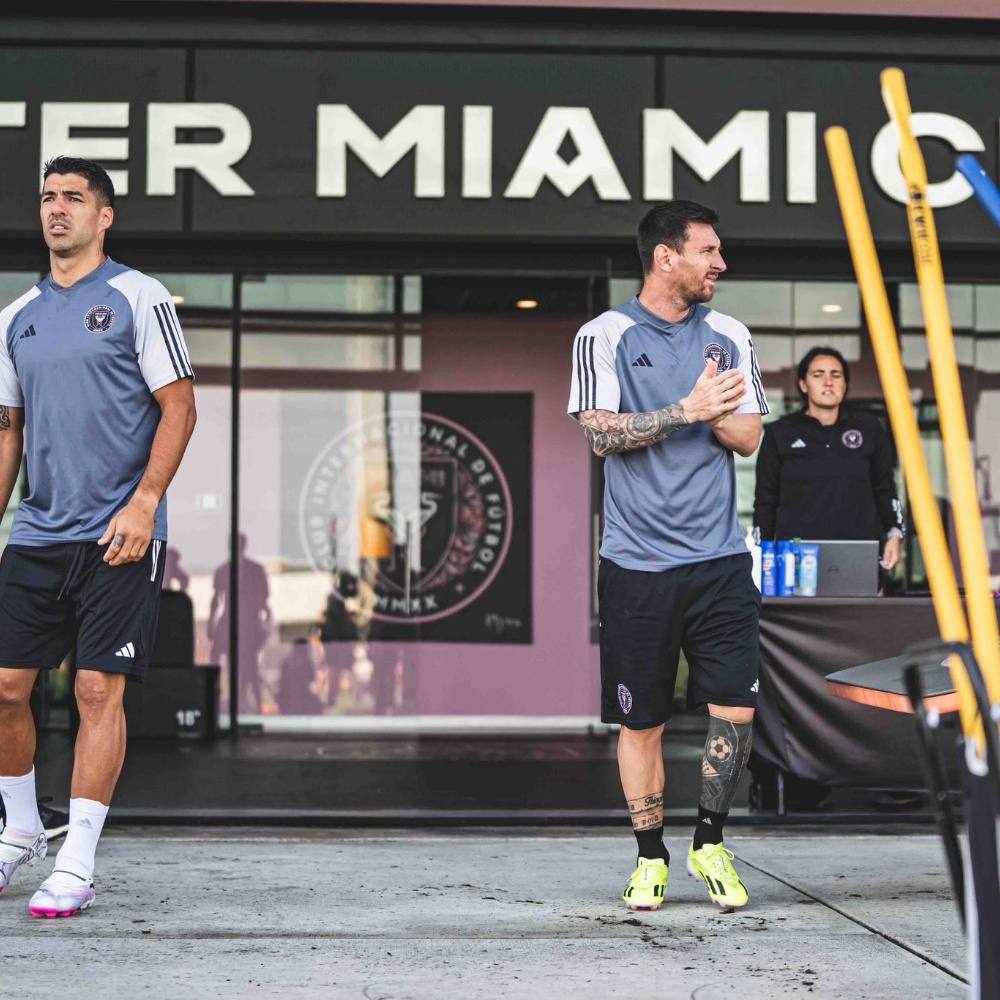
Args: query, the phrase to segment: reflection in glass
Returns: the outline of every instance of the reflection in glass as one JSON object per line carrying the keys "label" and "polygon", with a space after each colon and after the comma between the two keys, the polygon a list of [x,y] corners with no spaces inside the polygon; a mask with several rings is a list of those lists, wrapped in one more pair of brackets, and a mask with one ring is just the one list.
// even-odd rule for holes
{"label": "reflection in glass", "polygon": [[860,294],[856,284],[847,282],[824,282],[798,281],[793,283],[794,307],[793,323],[797,330],[807,329],[816,330],[856,330],[862,324]]}
{"label": "reflection in glass", "polygon": [[214,309],[230,309],[232,305],[233,278],[231,274],[214,274],[169,272],[150,275],[161,282],[171,293],[178,308],[189,310],[193,308]]}
{"label": "reflection in glass", "polygon": [[[244,279],[242,289],[243,307],[245,311],[289,312],[323,312],[339,314],[392,314],[395,307],[395,283],[392,275],[328,275],[268,274]],[[412,302],[414,291],[411,284],[410,294]]]}
{"label": "reflection in glass", "polygon": [[311,333],[263,332],[245,333],[242,339],[242,360],[245,368],[305,370],[310,369],[333,371],[352,370],[393,370],[395,363],[395,338],[390,334],[367,333],[314,335]]}
{"label": "reflection in glass", "polygon": [[[973,285],[948,283],[946,289],[949,317],[953,330],[973,329],[975,325],[974,319],[975,309]],[[898,289],[899,323],[901,329],[917,329],[923,331],[925,327],[919,287],[917,283],[900,283]]]}
{"label": "reflection in glass", "polygon": [[790,329],[792,325],[792,281],[756,281],[736,279],[723,275],[717,286],[711,303],[712,307],[723,313],[736,317],[753,332],[759,328],[776,329]]}

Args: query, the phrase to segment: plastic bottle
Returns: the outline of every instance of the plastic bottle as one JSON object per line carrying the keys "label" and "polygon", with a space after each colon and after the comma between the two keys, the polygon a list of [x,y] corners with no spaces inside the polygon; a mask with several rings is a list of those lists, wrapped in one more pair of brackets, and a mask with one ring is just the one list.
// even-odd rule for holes
{"label": "plastic bottle", "polygon": [[795,596],[795,555],[791,540],[778,541],[777,549],[776,568],[778,580],[777,596]]}
{"label": "plastic bottle", "polygon": [[796,591],[797,595],[806,596],[816,596],[817,591],[819,551],[820,547],[818,543],[800,543],[799,548],[800,555],[799,566],[799,573]]}
{"label": "plastic bottle", "polygon": [[759,539],[759,528],[752,526],[748,526],[744,540],[752,557],[752,574],[753,580],[759,591],[762,590],[762,551]]}
{"label": "plastic bottle", "polygon": [[800,550],[801,542],[801,538],[797,536],[791,539],[791,547],[794,554],[794,592],[797,596],[800,591],[801,561],[801,554]]}
{"label": "plastic bottle", "polygon": [[775,545],[773,541],[763,541],[761,545],[761,579],[762,583],[761,590],[763,596],[777,596],[777,573]]}

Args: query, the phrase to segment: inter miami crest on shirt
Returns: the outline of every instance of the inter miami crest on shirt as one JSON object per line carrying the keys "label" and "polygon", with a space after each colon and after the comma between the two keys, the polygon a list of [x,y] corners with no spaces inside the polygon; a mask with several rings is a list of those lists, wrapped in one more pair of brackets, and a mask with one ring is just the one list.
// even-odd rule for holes
{"label": "inter miami crest on shirt", "polygon": [[860,430],[854,429],[849,429],[842,434],[842,443],[848,448],[853,449],[857,449],[861,447],[863,443],[863,436]]}
{"label": "inter miami crest on shirt", "polygon": [[90,309],[87,313],[84,320],[84,324],[88,331],[97,334],[107,332],[113,324],[115,316],[115,311],[110,305],[98,305]]}
{"label": "inter miami crest on shirt", "polygon": [[731,355],[727,349],[717,342],[712,342],[705,347],[703,355],[705,361],[714,360],[717,365],[717,374],[720,374],[730,369],[732,362]]}

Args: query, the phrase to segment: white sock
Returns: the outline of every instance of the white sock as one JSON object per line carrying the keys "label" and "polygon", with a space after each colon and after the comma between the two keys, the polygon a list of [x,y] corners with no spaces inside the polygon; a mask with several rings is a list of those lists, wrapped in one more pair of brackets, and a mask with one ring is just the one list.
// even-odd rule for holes
{"label": "white sock", "polygon": [[109,808],[97,801],[80,798],[70,798],[69,826],[64,843],[57,854],[54,869],[69,872],[83,879],[89,879],[94,871],[96,849]]}
{"label": "white sock", "polygon": [[2,794],[6,818],[6,826],[11,833],[15,832],[27,835],[36,834],[42,830],[42,824],[38,813],[35,780],[35,772],[33,767],[28,774],[20,777],[8,777],[0,776],[0,794]]}

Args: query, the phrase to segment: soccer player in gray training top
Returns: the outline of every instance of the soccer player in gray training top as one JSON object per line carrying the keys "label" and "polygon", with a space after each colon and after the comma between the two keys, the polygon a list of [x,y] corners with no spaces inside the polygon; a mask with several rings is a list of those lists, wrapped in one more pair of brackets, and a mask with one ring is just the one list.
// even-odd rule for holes
{"label": "soccer player in gray training top", "polygon": [[159,282],[104,256],[104,237],[114,218],[114,188],[103,167],[84,159],[57,157],[44,165],[40,209],[43,237],[49,249],[50,275],[0,312],[0,513],[7,508],[26,449],[29,495],[19,504],[0,564],[0,783],[7,821],[0,838],[0,890],[4,890],[19,867],[44,859],[48,847],[36,803],[34,770],[35,732],[28,699],[39,670],[56,669],[75,646],[75,695],[80,717],[70,795],[69,828],[51,874],[29,899],[34,916],[66,916],[93,905],[95,851],[125,755],[124,684],[143,680],[154,640],[167,537],[166,490],[180,462],[196,422],[192,369],[170,294]]}
{"label": "soccer player in gray training top", "polygon": [[697,704],[707,704],[709,716],[698,817],[687,868],[705,882],[711,899],[727,910],[746,905],[749,894],[732,865],[733,854],[723,846],[722,829],[749,752],[758,683],[760,594],[752,579],[752,562],[738,524],[733,451],[748,458],[759,446],[766,403],[750,336],[743,324],[706,306],[725,268],[713,210],[680,200],[655,205],[638,224],[638,249],[645,277],[639,296],[583,325],[575,339],[569,413],[578,419],[594,452],[605,459],[605,521],[598,581],[603,722],[621,724],[618,751],[620,775],[638,846],[638,862],[622,896],[630,909],[659,909],[667,886],[669,855],[663,841],[664,768],[661,737],[672,708],[680,650],[684,650],[690,668],[689,687]]}

